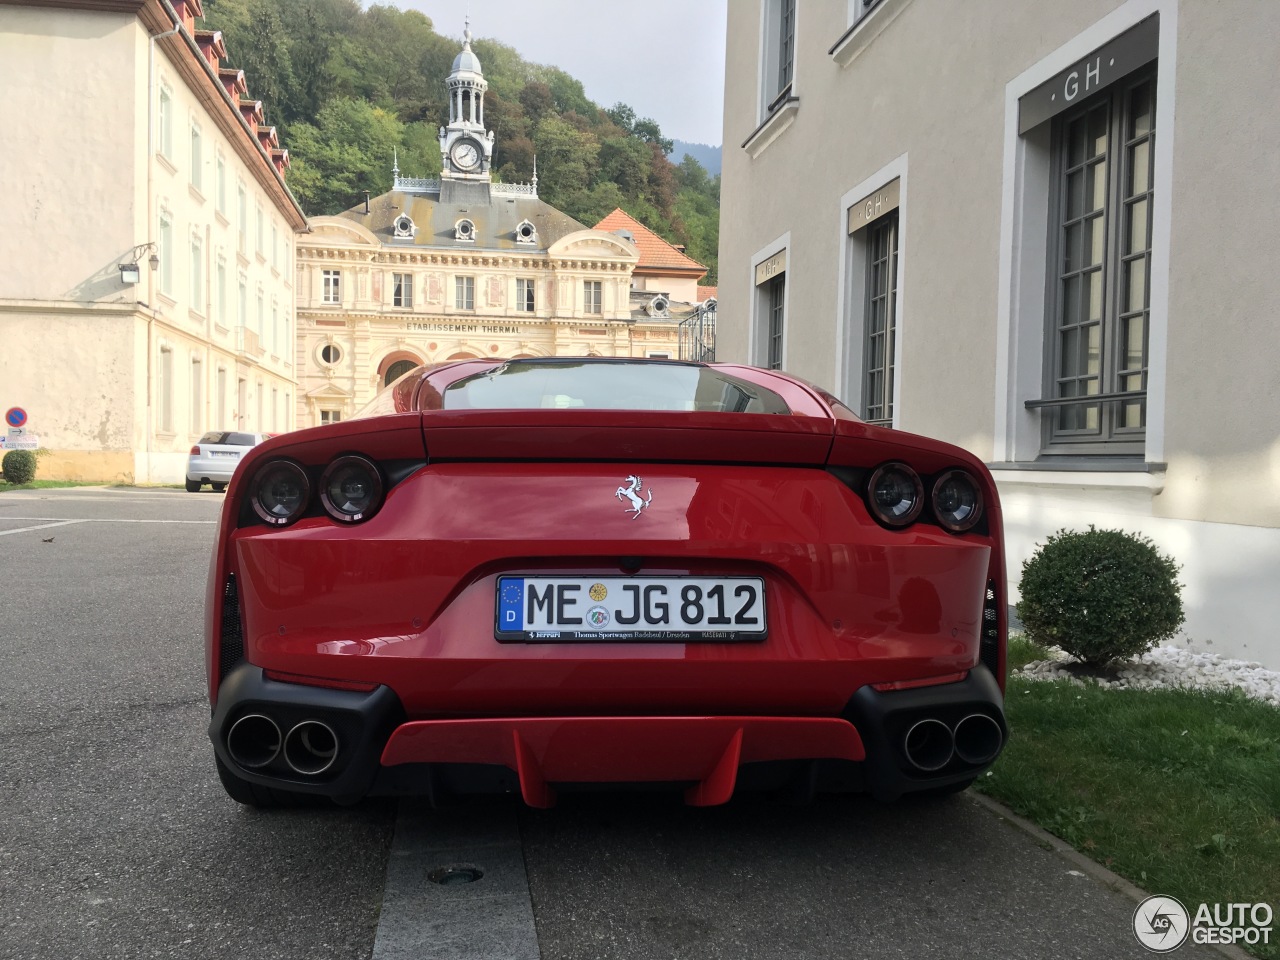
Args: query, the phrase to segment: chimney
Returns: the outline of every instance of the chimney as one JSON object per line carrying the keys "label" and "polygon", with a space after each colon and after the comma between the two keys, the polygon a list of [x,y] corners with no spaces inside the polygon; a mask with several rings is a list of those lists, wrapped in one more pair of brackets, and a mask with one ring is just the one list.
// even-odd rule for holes
{"label": "chimney", "polygon": [[364,212],[367,216],[371,212],[370,207],[370,192],[366,190],[364,193]]}

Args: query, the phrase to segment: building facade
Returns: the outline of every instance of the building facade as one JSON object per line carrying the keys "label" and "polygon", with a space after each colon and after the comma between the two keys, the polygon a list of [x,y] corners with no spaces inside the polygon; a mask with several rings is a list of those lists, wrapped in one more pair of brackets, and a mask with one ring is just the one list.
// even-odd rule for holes
{"label": "building facade", "polygon": [[719,356],[786,369],[831,387],[867,419],[964,445],[988,461],[1001,490],[1008,536],[1010,594],[1015,598],[1022,562],[1053,530],[1094,525],[1148,535],[1181,563],[1187,618],[1182,642],[1280,667],[1280,643],[1271,627],[1280,611],[1280,442],[1278,438],[1280,330],[1271,317],[1280,294],[1274,254],[1280,246],[1280,205],[1271,186],[1280,179],[1280,117],[1264,106],[1280,79],[1280,7],[1262,0],[1209,4],[1172,0],[1092,0],[1052,5],[986,0],[944,5],[911,0],[757,1],[729,6],[722,209]]}
{"label": "building facade", "polygon": [[0,176],[17,191],[0,229],[0,331],[7,349],[0,353],[0,407],[21,406],[29,413],[28,427],[49,454],[41,463],[41,478],[180,483],[190,446],[208,429],[280,432],[292,428],[297,387],[293,362],[294,239],[306,220],[283,181],[289,159],[239,70],[222,65],[227,55],[220,33],[196,29],[200,0],[65,0],[56,4],[0,0],[0,119],[12,143],[0,153]]}
{"label": "building facade", "polygon": [[311,232],[299,244],[296,285],[299,332],[295,361],[300,372],[298,424],[313,425],[344,419],[365,405],[386,385],[418,364],[477,357],[612,356],[676,356],[678,326],[667,312],[633,312],[631,286],[640,255],[634,243],[616,232],[586,227],[538,198],[536,170],[530,184],[493,183],[490,168],[494,139],[483,123],[486,82],[468,35],[446,82],[450,96],[449,123],[441,128],[442,175],[438,181],[402,177],[394,170],[393,190],[334,216],[311,218]]}

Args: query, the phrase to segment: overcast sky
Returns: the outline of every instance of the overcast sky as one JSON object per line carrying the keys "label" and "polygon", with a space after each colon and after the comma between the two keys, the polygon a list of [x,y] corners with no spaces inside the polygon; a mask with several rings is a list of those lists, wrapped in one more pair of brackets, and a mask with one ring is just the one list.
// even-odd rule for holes
{"label": "overcast sky", "polygon": [[492,38],[515,48],[527,61],[557,66],[581,81],[588,97],[606,108],[620,101],[629,104],[639,116],[656,120],[667,138],[719,146],[721,139],[725,46],[726,0],[647,0],[643,4],[621,0],[390,0],[401,9],[416,9],[430,17],[437,32],[461,40],[464,16],[470,13],[473,36]]}

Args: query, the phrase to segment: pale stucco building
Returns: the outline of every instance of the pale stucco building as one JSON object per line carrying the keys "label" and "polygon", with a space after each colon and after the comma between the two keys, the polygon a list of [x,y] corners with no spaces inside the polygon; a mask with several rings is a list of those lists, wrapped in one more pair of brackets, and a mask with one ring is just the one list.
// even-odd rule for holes
{"label": "pale stucco building", "polygon": [[632,283],[640,253],[631,239],[610,230],[588,228],[538,198],[536,170],[529,184],[494,183],[489,171],[494,137],[484,124],[485,79],[468,35],[446,81],[450,94],[449,123],[441,129],[442,176],[437,181],[402,177],[394,170],[393,190],[334,216],[312,217],[310,234],[299,241],[297,272],[299,426],[345,419],[373,398],[379,389],[416,365],[470,357],[614,356],[677,356],[678,327],[669,310],[655,308],[652,295],[633,310]]}
{"label": "pale stucco building", "polygon": [[40,477],[181,483],[190,446],[208,429],[282,432],[293,427],[296,396],[293,313],[294,237],[307,223],[283,180],[289,159],[239,70],[222,65],[227,53],[219,33],[196,29],[200,0],[63,0],[53,3],[1,1],[0,6],[0,128],[6,131],[0,174],[11,195],[0,220],[0,407],[21,406],[29,413],[28,427],[51,454],[41,461]]}
{"label": "pale stucco building", "polygon": [[1150,536],[1180,561],[1188,617],[1182,642],[1280,667],[1280,454],[1276,251],[1280,248],[1280,116],[1269,105],[1280,80],[1280,6],[1267,0],[1080,0],[1074,3],[756,0],[729,4],[722,204],[719,357],[778,366],[831,387],[867,418],[962,444],[988,461],[1001,489],[1007,526],[1011,599],[1025,559],[1048,533],[1060,528],[1119,527]]}

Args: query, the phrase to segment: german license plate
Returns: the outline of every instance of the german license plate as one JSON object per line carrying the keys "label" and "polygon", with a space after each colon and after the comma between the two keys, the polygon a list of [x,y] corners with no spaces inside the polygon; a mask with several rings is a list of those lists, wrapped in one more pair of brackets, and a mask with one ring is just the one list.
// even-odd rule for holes
{"label": "german license plate", "polygon": [[767,636],[764,581],[758,577],[503,577],[498,578],[495,635],[498,640],[535,642],[552,641],[728,642],[760,640]]}

